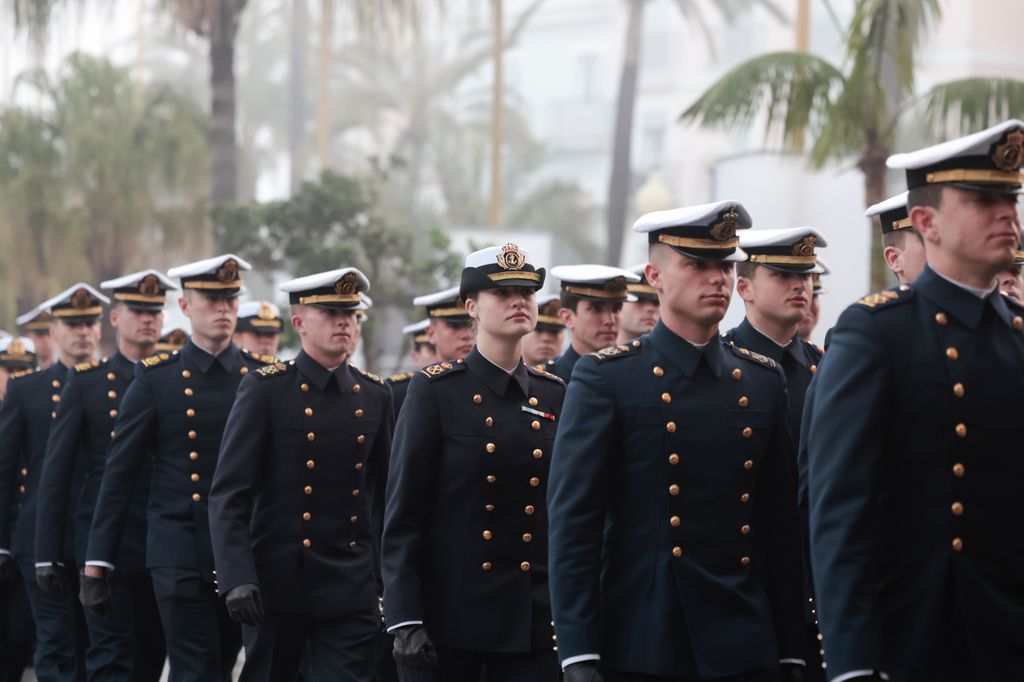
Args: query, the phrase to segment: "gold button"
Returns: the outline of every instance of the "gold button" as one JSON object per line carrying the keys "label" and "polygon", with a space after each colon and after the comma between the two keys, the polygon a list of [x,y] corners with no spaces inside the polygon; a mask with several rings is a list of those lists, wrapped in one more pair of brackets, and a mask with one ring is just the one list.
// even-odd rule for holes
{"label": "gold button", "polygon": [[354,497],[356,497],[360,495],[360,490],[358,489],[353,489],[351,495]]}
{"label": "gold button", "polygon": [[197,432],[193,430],[190,430],[187,435],[190,440],[195,440],[197,437]]}
{"label": "gold button", "polygon": [[958,350],[954,347],[948,347],[945,352],[946,356],[949,360],[958,360]]}
{"label": "gold button", "polygon": [[308,496],[312,494],[313,492],[313,487],[308,485],[304,487],[304,494]]}
{"label": "gold button", "polygon": [[670,525],[673,527],[679,527],[681,524],[681,518],[678,516],[674,516],[670,517]]}
{"label": "gold button", "polygon": [[474,404],[478,404],[478,405],[482,403],[482,396],[479,394],[474,394],[472,398]]}
{"label": "gold button", "polygon": [[356,440],[358,444],[361,444],[365,443],[366,437],[365,435],[361,434],[357,436]]}
{"label": "gold button", "polygon": [[742,566],[747,566],[749,565],[751,560],[750,557],[744,556],[740,558],[740,562]]}
{"label": "gold button", "polygon": [[733,368],[731,375],[734,380],[738,380],[742,378],[742,372],[739,368],[735,368],[734,370]]}
{"label": "gold button", "polygon": [[111,372],[109,372],[106,376],[109,381],[113,381],[117,378],[116,377],[115,373]]}
{"label": "gold button", "polygon": [[118,415],[118,411],[115,409],[109,411],[109,416],[112,418],[116,418]]}
{"label": "gold button", "polygon": [[681,557],[682,555],[682,548],[678,546],[676,546],[672,548],[672,555],[677,558]]}
{"label": "gold button", "polygon": [[307,469],[314,469],[316,465],[315,460],[309,459],[311,460],[307,460],[306,465]]}
{"label": "gold button", "polygon": [[311,432],[307,433],[307,440],[310,442],[314,442],[316,438],[316,436],[314,432]]}
{"label": "gold button", "polygon": [[965,475],[965,466],[961,463],[955,463],[952,469],[954,476],[961,478]]}
{"label": "gold button", "polygon": [[364,469],[364,464],[361,462],[357,462],[354,467],[355,471],[360,471]]}
{"label": "gold button", "polygon": [[528,401],[529,405],[535,408],[538,404],[538,399],[535,397],[530,397]]}
{"label": "gold button", "polygon": [[485,425],[489,427],[493,426],[494,421],[492,417],[488,416],[485,420]]}
{"label": "gold button", "polygon": [[184,389],[184,394],[188,397],[190,397],[194,395],[194,390],[190,387]]}
{"label": "gold button", "polygon": [[58,388],[61,386],[61,382],[58,380],[54,379],[51,383],[52,387],[54,388]]}
{"label": "gold button", "polygon": [[302,519],[307,522],[311,520],[311,514],[308,512],[304,512],[302,515]]}
{"label": "gold button", "polygon": [[484,508],[485,508],[485,511],[489,512],[493,512],[495,508],[496,507],[492,504],[486,504]]}
{"label": "gold button", "polygon": [[313,409],[310,407],[308,407],[304,409],[304,414],[307,416],[313,416]]}
{"label": "gold button", "polygon": [[539,421],[535,420],[531,422],[531,428],[536,431],[540,429],[541,425]]}
{"label": "gold button", "polygon": [[195,417],[196,413],[194,409],[189,407],[186,411],[186,416],[191,418]]}
{"label": "gold button", "polygon": [[112,440],[115,437],[116,433],[116,432],[112,430],[110,433],[110,436]]}
{"label": "gold button", "polygon": [[535,459],[540,459],[544,456],[542,450],[538,449],[534,449],[532,454]]}
{"label": "gold button", "polygon": [[186,379],[191,377],[191,373],[190,371],[186,369],[181,372],[181,376]]}
{"label": "gold button", "polygon": [[954,516],[962,516],[964,511],[964,506],[961,502],[957,501],[951,505],[951,511]]}
{"label": "gold button", "polygon": [[937,312],[934,317],[935,320],[938,325],[943,326],[948,325],[948,319],[947,315],[943,312]]}
{"label": "gold button", "polygon": [[200,477],[198,473],[192,473],[190,477],[193,482],[198,482]]}
{"label": "gold button", "polygon": [[746,470],[750,470],[753,468],[754,464],[753,460],[749,459],[743,463],[743,468]]}
{"label": "gold button", "polygon": [[745,438],[750,438],[752,435],[752,429],[749,427],[745,427],[742,432],[742,436]]}
{"label": "gold button", "polygon": [[56,416],[56,411],[52,411],[51,414],[51,418],[55,418]]}
{"label": "gold button", "polygon": [[749,400],[747,396],[741,396],[738,401],[738,405],[743,408],[747,407],[749,403]]}
{"label": "gold button", "polygon": [[746,492],[743,492],[740,497],[741,503],[745,503],[744,504],[748,503],[751,498],[750,494]]}
{"label": "gold button", "polygon": [[669,404],[672,402],[672,398],[670,394],[668,392],[664,392],[663,394],[662,392],[661,399],[663,403]]}
{"label": "gold button", "polygon": [[302,543],[305,548],[310,548],[311,546],[311,541],[308,539],[303,539]]}
{"label": "gold button", "polygon": [[26,490],[26,486],[23,484],[19,486],[19,492],[24,493]]}
{"label": "gold button", "polygon": [[198,493],[194,493],[192,496],[193,501],[197,503],[201,501],[201,495]]}
{"label": "gold button", "polygon": [[672,465],[676,465],[679,463],[680,459],[679,455],[676,453],[671,453],[668,458],[669,463]]}
{"label": "gold button", "polygon": [[967,434],[967,429],[966,425],[962,423],[958,423],[955,427],[955,432],[957,436],[961,438],[965,438]]}
{"label": "gold button", "polygon": [[51,395],[52,402],[57,403],[61,402],[60,401],[60,395],[56,394]]}
{"label": "gold button", "polygon": [[487,475],[485,480],[489,483],[493,483],[492,484],[496,482],[496,477],[493,475]]}
{"label": "gold button", "polygon": [[309,390],[309,385],[306,383],[302,383],[300,386],[300,390],[303,392],[308,392]]}
{"label": "gold button", "polygon": [[491,531],[487,530],[483,530],[482,536],[484,540],[488,540],[492,539],[493,535]]}
{"label": "gold button", "polygon": [[741,535],[745,535],[744,536],[749,534],[751,529],[750,525],[746,524],[745,524],[740,527],[740,531]]}
{"label": "gold button", "polygon": [[676,431],[676,422],[672,421],[667,422],[665,429],[666,428],[667,432],[671,433],[675,433]]}
{"label": "gold button", "polygon": [[522,539],[524,543],[529,543],[532,541],[533,537],[532,533],[527,532],[522,535]]}
{"label": "gold button", "polygon": [[529,482],[532,487],[536,487],[539,486],[540,482],[540,478],[538,477],[531,477],[529,481]]}
{"label": "gold button", "polygon": [[958,382],[958,383],[954,384],[953,389],[954,395],[959,398],[963,397],[965,393],[965,389],[963,384]]}
{"label": "gold button", "polygon": [[527,505],[524,509],[525,514],[528,515],[533,515],[535,512],[535,507],[532,505]]}
{"label": "gold button", "polygon": [[677,484],[671,484],[668,489],[671,496],[677,496],[680,492],[680,486]]}
{"label": "gold button", "polygon": [[350,517],[350,523],[354,524],[358,522],[358,516],[353,515],[353,516]]}
{"label": "gold button", "polygon": [[357,546],[357,542],[353,540],[354,541],[350,541],[349,545],[348,545],[350,549],[355,549]]}
{"label": "gold button", "polygon": [[1021,330],[1024,325],[1024,319],[1020,316],[1015,316],[1012,321],[1013,326],[1015,330]]}
{"label": "gold button", "polygon": [[481,565],[482,570],[487,571],[491,570],[492,566],[493,565],[489,562],[483,562]]}
{"label": "gold button", "polygon": [[664,375],[664,371],[662,367],[655,365],[652,370],[653,374],[657,377],[661,377]]}
{"label": "gold button", "polygon": [[21,475],[23,476],[27,476],[28,474],[28,469],[26,468],[22,468],[20,471]]}
{"label": "gold button", "polygon": [[485,449],[487,453],[494,453],[496,449],[496,447],[494,443],[488,443],[485,445]]}
{"label": "gold button", "polygon": [[526,561],[525,561],[520,564],[521,571],[526,572],[530,571],[531,567],[531,566],[530,562]]}
{"label": "gold button", "polygon": [[194,451],[193,451],[189,453],[189,456],[190,460],[195,461],[197,460],[199,456],[198,452]]}
{"label": "gold button", "polygon": [[361,408],[357,408],[354,413],[354,417],[360,418],[364,416],[364,410]]}
{"label": "gold button", "polygon": [[905,284],[899,286],[899,290],[904,292],[910,290],[910,286]]}
{"label": "gold button", "polygon": [[361,387],[359,383],[355,384],[354,384],[352,389],[353,393],[358,393],[361,391]]}
{"label": "gold button", "polygon": [[810,367],[810,371],[812,374],[812,375],[816,373],[817,369],[817,366],[813,364]]}
{"label": "gold button", "polygon": [[962,551],[963,547],[963,541],[960,537],[955,537],[952,541],[952,549],[957,552]]}

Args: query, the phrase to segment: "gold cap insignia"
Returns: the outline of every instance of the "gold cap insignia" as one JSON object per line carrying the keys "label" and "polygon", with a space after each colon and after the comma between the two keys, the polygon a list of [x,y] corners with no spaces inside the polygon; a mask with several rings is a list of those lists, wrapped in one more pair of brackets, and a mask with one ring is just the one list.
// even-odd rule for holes
{"label": "gold cap insignia", "polygon": [[26,354],[26,350],[18,337],[11,340],[7,352],[11,355],[22,355]]}
{"label": "gold cap insignia", "polygon": [[335,292],[340,295],[352,295],[356,293],[358,288],[357,278],[354,273],[351,272],[344,275],[335,285]]}
{"label": "gold cap insignia", "polygon": [[510,243],[502,246],[502,253],[497,256],[497,262],[502,269],[509,270],[520,270],[525,263],[525,258],[519,250],[517,245]]}
{"label": "gold cap insignia", "polygon": [[91,307],[91,297],[88,291],[83,288],[80,288],[74,292],[70,299],[71,306],[76,309],[83,309]]}
{"label": "gold cap insignia", "polygon": [[142,279],[138,286],[139,293],[145,296],[156,296],[160,294],[160,286],[158,278],[154,275],[150,274]]}
{"label": "gold cap insignia", "polygon": [[618,276],[608,281],[604,286],[605,290],[617,292],[627,290],[627,285],[626,278],[622,276]]}
{"label": "gold cap insignia", "polygon": [[813,235],[807,235],[799,242],[793,245],[792,254],[799,257],[809,257],[814,255],[814,250],[816,242],[816,237]]}
{"label": "gold cap insignia", "polygon": [[1024,130],[1016,128],[1006,134],[1003,143],[996,145],[991,157],[997,168],[1003,171],[1018,171],[1024,164]]}
{"label": "gold cap insignia", "polygon": [[236,281],[238,278],[238,263],[233,259],[229,259],[222,264],[216,271],[216,276],[219,281],[223,283],[228,283]]}
{"label": "gold cap insignia", "polygon": [[718,241],[727,241],[734,238],[738,227],[739,215],[735,209],[731,208],[723,214],[721,221],[712,226],[710,233],[713,238]]}
{"label": "gold cap insignia", "polygon": [[167,337],[167,342],[176,345],[183,345],[188,341],[188,337],[185,331],[177,329],[169,333]]}
{"label": "gold cap insignia", "polygon": [[257,317],[262,320],[273,320],[275,316],[273,309],[268,301],[261,301],[259,309],[257,313]]}
{"label": "gold cap insignia", "polygon": [[558,312],[561,307],[560,301],[557,299],[555,299],[550,301],[541,308],[540,313],[552,316],[557,316]]}

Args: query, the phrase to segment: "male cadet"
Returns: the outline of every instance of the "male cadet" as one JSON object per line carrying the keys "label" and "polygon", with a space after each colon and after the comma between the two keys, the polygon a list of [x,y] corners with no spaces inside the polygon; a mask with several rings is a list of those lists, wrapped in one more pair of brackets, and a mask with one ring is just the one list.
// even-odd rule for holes
{"label": "male cadet", "polygon": [[41,370],[50,367],[53,363],[53,349],[54,343],[49,331],[52,324],[52,315],[40,306],[16,318],[16,323],[27,337],[33,341],[37,358],[37,365]]}
{"label": "male cadet", "polygon": [[824,287],[821,278],[825,275],[830,274],[830,270],[824,260],[819,257],[816,261],[823,271],[819,273],[815,273],[811,275],[812,289],[812,296],[810,305],[804,317],[798,325],[797,335],[804,341],[812,343],[812,335],[817,326],[820,316],[820,296],[829,293]]}
{"label": "male cadet", "polygon": [[561,308],[558,315],[571,333],[571,344],[565,351],[547,370],[569,383],[573,368],[581,356],[615,344],[619,332],[620,316],[623,304],[632,298],[627,289],[627,284],[639,282],[640,278],[627,270],[603,265],[574,265],[553,267],[550,274],[561,281]]}
{"label": "male cadet", "polygon": [[283,328],[283,320],[276,305],[268,301],[247,301],[239,305],[237,326],[233,338],[235,345],[262,355],[269,361],[275,360],[277,355]]}
{"label": "male cadet", "polygon": [[155,352],[169,352],[179,350],[184,347],[188,340],[188,333],[180,327],[174,324],[170,324],[162,327],[160,339],[154,348]]}
{"label": "male cadet", "polygon": [[914,283],[869,295],[846,309],[835,328],[828,354],[816,377],[817,392],[808,433],[811,553],[828,673],[832,682],[886,679],[901,682],[957,682],[1019,679],[1024,666],[1024,531],[1018,498],[1024,467],[1014,429],[1024,395],[1024,307],[997,292],[995,275],[1011,265],[1020,235],[1015,205],[1024,175],[1024,121],[1011,120],[980,132],[915,152],[890,156],[887,166],[906,171],[910,217],[925,246],[927,266]]}
{"label": "male cadet", "polygon": [[370,682],[373,645],[380,628],[378,556],[393,419],[390,395],[381,378],[348,365],[355,341],[356,309],[361,305],[359,293],[370,286],[364,275],[353,267],[298,278],[280,285],[291,302],[291,320],[303,347],[293,362],[269,364],[243,380],[226,426],[210,497],[211,526],[219,589],[233,618],[244,625],[246,658],[242,681],[294,679],[308,642],[311,654],[312,680]]}
{"label": "male cadet", "polygon": [[[411,337],[412,345],[410,356],[413,367],[417,370],[421,369],[438,361],[437,351],[428,339],[427,330],[430,324],[430,320],[426,319],[403,327],[402,334]],[[415,371],[395,373],[386,379],[386,383],[391,389],[396,418],[401,408],[408,386],[409,380],[415,375]]]}
{"label": "male cadet", "polygon": [[1024,251],[1019,248],[1016,250],[1013,264],[1007,269],[1001,272],[997,275],[998,287],[1001,292],[1019,302],[1024,301],[1024,278],[1022,278],[1022,264],[1024,264]]}
{"label": "male cadet", "polygon": [[627,300],[623,304],[620,316],[620,325],[617,343],[626,343],[651,331],[659,320],[659,302],[656,291],[646,280],[645,270],[646,264],[639,264],[628,270],[639,277],[641,281],[627,284],[627,290],[636,300]]}
{"label": "male cadet", "polygon": [[803,662],[800,547],[793,446],[789,433],[783,375],[774,361],[721,340],[717,326],[727,311],[733,284],[733,263],[744,259],[735,230],[750,227],[751,217],[738,201],[720,202],[649,214],[639,219],[633,229],[648,236],[651,251],[646,276],[660,297],[661,320],[646,337],[581,357],[568,390],[554,449],[548,492],[552,602],[558,649],[567,682],[667,682],[714,679],[719,682],[780,680],[800,680]]}
{"label": "male cadet", "polygon": [[[117,350],[110,358],[101,361],[90,359],[74,366],[61,391],[59,412],[51,428],[40,485],[36,529],[36,576],[41,590],[57,593],[65,589],[63,574],[53,571],[66,557],[61,541],[67,530],[68,520],[73,518],[74,562],[83,567],[93,511],[102,480],[107,453],[124,393],[133,379],[136,362],[152,354],[161,327],[166,293],[179,287],[155,270],[146,270],[101,283],[101,288],[110,291],[114,304],[108,317],[116,334]],[[114,603],[113,611],[100,616],[86,611],[89,645],[85,655],[88,680],[156,681],[161,675],[165,653],[164,640],[152,586],[145,565],[146,517],[151,467],[148,462],[134,490],[117,559],[109,581]],[[79,492],[73,484],[77,472],[85,471],[85,481]]]}
{"label": "male cadet", "polygon": [[897,278],[900,284],[911,284],[923,270],[925,265],[925,250],[921,235],[914,229],[909,217],[907,202],[908,192],[904,192],[869,207],[865,213],[867,217],[878,216],[882,234],[883,256],[887,265]]}
{"label": "male cadet", "polygon": [[240,272],[251,267],[235,255],[227,254],[170,269],[168,277],[179,278],[184,292],[178,304],[191,323],[192,337],[182,350],[145,358],[139,363],[119,409],[91,529],[82,584],[82,603],[99,616],[115,608],[107,572],[115,568],[131,502],[147,460],[154,461],[147,513],[147,558],[166,641],[173,681],[228,680],[240,647],[241,629],[230,618],[217,596],[208,517],[208,495],[217,461],[223,429],[240,380],[251,370],[265,365],[253,355],[244,353],[231,342],[242,282]]}
{"label": "male cadet", "polygon": [[[51,367],[11,380],[0,413],[0,568],[14,556],[26,585],[36,624],[35,669],[40,680],[77,680],[84,677],[83,655],[87,644],[87,636],[81,608],[76,598],[77,580],[70,529],[56,538],[60,564],[48,567],[46,571],[61,588],[53,592],[40,589],[36,579],[35,528],[47,440],[61,400],[61,390],[72,366],[92,358],[101,335],[100,318],[107,298],[87,284],[79,283],[39,306],[54,318],[49,331],[59,355]],[[11,533],[11,514],[14,501],[21,503],[16,526]],[[81,488],[81,478],[77,476],[76,491]]]}
{"label": "male cadet", "polygon": [[[0,560],[0,682],[20,682],[25,668],[31,663],[35,640],[35,627],[24,583],[17,569],[16,562]],[[6,335],[0,341],[0,402],[2,402],[9,379],[31,373],[37,362],[32,339]],[[18,503],[13,501],[10,519],[13,526],[17,523]],[[27,473],[27,469],[21,469],[23,478]]]}
{"label": "male cadet", "polygon": [[523,338],[523,350],[524,360],[527,365],[546,371],[563,349],[565,325],[558,313],[561,307],[560,294],[550,294],[537,297],[538,311],[537,323],[535,329]]}

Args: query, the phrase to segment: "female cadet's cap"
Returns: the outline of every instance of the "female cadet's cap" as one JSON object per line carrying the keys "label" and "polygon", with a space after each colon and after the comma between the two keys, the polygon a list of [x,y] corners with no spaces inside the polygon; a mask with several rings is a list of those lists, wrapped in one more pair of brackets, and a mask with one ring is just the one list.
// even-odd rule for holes
{"label": "female cadet's cap", "polygon": [[886,161],[888,168],[905,170],[907,190],[931,185],[945,184],[971,190],[992,191],[1014,194],[1020,192],[1024,179],[1021,169],[1024,164],[1024,120],[1010,119],[985,130],[911,152],[892,155]]}
{"label": "female cadet's cap", "polygon": [[903,192],[871,206],[865,212],[865,216],[869,217],[878,216],[882,235],[913,227],[912,226],[907,207],[907,197],[910,192]]}
{"label": "female cadet's cap", "polygon": [[168,290],[175,291],[179,290],[178,286],[159,271],[152,269],[149,269],[106,281],[100,283],[100,288],[111,291],[113,299],[135,309],[156,312],[162,310],[166,301],[166,294]]}
{"label": "female cadet's cap", "polygon": [[246,301],[239,306],[236,328],[236,332],[251,332],[259,334],[275,335],[283,332],[284,323],[278,307],[270,301],[262,300],[258,301]]}
{"label": "female cadet's cap", "polygon": [[666,244],[682,254],[693,258],[735,262],[746,260],[746,256],[740,248],[736,231],[752,227],[752,220],[746,209],[737,200],[722,201],[650,213],[640,217],[633,225],[634,232],[648,235],[648,242]]}
{"label": "female cadet's cap", "polygon": [[80,282],[65,290],[56,296],[43,302],[39,307],[49,312],[54,318],[64,320],[68,322],[93,322],[99,319],[103,312],[103,305],[110,303],[110,299],[86,283]]}
{"label": "female cadet's cap", "polygon": [[298,278],[281,284],[279,289],[289,294],[290,304],[309,305],[331,309],[356,311],[364,305],[360,294],[370,288],[370,282],[363,273],[356,268],[348,267]]}
{"label": "female cadet's cap", "polygon": [[638,300],[628,292],[628,284],[640,282],[640,277],[628,270],[599,264],[558,266],[552,269],[552,275],[560,280],[562,292],[583,300],[621,302]]}
{"label": "female cadet's cap", "polygon": [[481,290],[509,286],[527,287],[537,290],[543,287],[546,272],[544,268],[537,268],[530,261],[530,252],[511,243],[500,246],[489,247],[473,252],[467,256],[460,280],[459,295],[464,301],[468,294]]}
{"label": "female cadet's cap", "polygon": [[740,243],[750,262],[779,271],[812,274],[824,272],[817,262],[816,248],[828,246],[823,234],[814,227],[797,227],[776,229],[750,230],[740,235]]}
{"label": "female cadet's cap", "polygon": [[29,338],[13,336],[0,337],[0,367],[17,370],[35,367],[37,359],[33,341]]}
{"label": "female cadet's cap", "polygon": [[210,296],[233,298],[241,294],[244,282],[240,275],[241,271],[248,271],[252,268],[246,261],[232,254],[226,254],[171,268],[166,275],[172,278],[180,278],[182,288],[186,290],[193,289],[199,290]]}

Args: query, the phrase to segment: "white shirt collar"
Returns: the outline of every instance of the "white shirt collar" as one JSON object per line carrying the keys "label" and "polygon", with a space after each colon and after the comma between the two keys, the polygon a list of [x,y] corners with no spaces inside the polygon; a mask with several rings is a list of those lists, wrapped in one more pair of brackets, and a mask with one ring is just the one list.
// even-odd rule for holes
{"label": "white shirt collar", "polygon": [[510,371],[499,365],[489,358],[477,347],[477,350],[483,358],[496,367],[510,376],[514,374],[516,369],[518,369],[518,363],[515,369]]}
{"label": "white shirt collar", "polygon": [[998,286],[998,282],[987,288],[982,288],[974,287],[953,279],[935,270],[933,270],[938,276],[950,283],[968,292],[981,299],[983,299],[995,291]]}
{"label": "white shirt collar", "polygon": [[784,344],[782,344],[777,341],[771,336],[758,328],[750,322],[749,318],[747,318],[750,325],[755,331],[763,336],[768,340],[782,349],[788,348],[793,342],[795,338]]}

